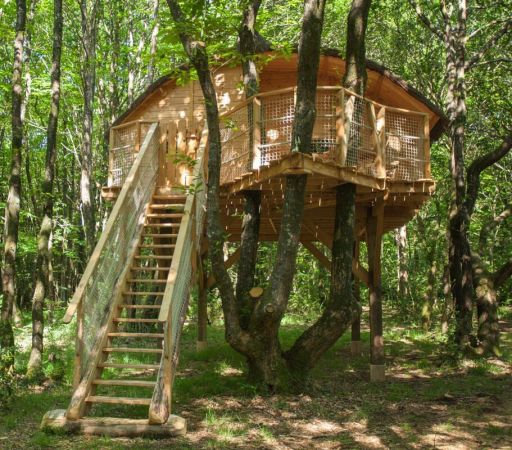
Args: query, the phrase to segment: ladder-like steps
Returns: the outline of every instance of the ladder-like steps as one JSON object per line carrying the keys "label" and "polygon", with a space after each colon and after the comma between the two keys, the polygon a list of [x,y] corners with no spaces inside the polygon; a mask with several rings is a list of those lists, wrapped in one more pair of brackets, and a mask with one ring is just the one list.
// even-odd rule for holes
{"label": "ladder-like steps", "polygon": [[131,266],[130,270],[135,271],[168,271],[169,269],[169,267],[154,266]]}
{"label": "ladder-like steps", "polygon": [[130,279],[129,278],[128,283],[149,283],[162,284],[166,284],[168,280],[164,279]]}
{"label": "ladder-like steps", "polygon": [[121,347],[107,347],[103,349],[103,352],[108,353],[137,353],[162,354],[163,350],[162,349],[150,348],[141,348]]}
{"label": "ladder-like steps", "polygon": [[120,303],[119,308],[124,309],[160,309],[161,307],[161,305],[146,305],[128,304],[121,304]]}
{"label": "ladder-like steps", "polygon": [[145,259],[152,259],[165,260],[172,259],[172,255],[138,255],[134,258],[138,260]]}
{"label": "ladder-like steps", "polygon": [[170,222],[168,223],[147,223],[143,226],[145,227],[164,228],[179,228],[181,224],[182,223],[176,223]]}
{"label": "ladder-like steps", "polygon": [[150,248],[152,249],[157,248],[164,249],[175,248],[175,244],[141,244],[137,247],[142,248]]}
{"label": "ladder-like steps", "polygon": [[183,217],[183,213],[149,213],[145,215],[148,218],[181,218]]}
{"label": "ladder-like steps", "polygon": [[87,403],[98,403],[111,404],[134,405],[151,405],[151,399],[144,398],[122,397],[93,396],[89,396],[85,399]]}
{"label": "ladder-like steps", "polygon": [[160,323],[158,319],[132,318],[115,318],[114,321],[116,323],[152,323],[156,324]]}
{"label": "ladder-like steps", "polygon": [[155,370],[159,369],[160,365],[158,364],[133,364],[113,363],[100,363],[97,367],[103,368],[122,369],[145,370]]}
{"label": "ladder-like steps", "polygon": [[102,379],[97,379],[92,382],[96,385],[109,386],[117,386],[138,387],[153,388],[157,383],[153,381],[133,380],[116,380],[110,379],[106,380]]}
{"label": "ladder-like steps", "polygon": [[131,291],[130,291],[123,292],[123,295],[128,296],[128,295],[133,296],[153,296],[151,295],[159,296],[163,296],[164,294],[164,292],[143,292]]}
{"label": "ladder-like steps", "polygon": [[136,338],[164,338],[164,334],[162,333],[152,333],[120,332],[110,332],[112,333],[108,333],[108,337],[117,337]]}
{"label": "ladder-like steps", "polygon": [[152,209],[157,209],[161,210],[174,209],[178,210],[183,211],[184,207],[184,204],[178,203],[171,203],[167,204],[164,203],[160,204],[151,204],[150,207]]}
{"label": "ladder-like steps", "polygon": [[143,233],[142,236],[145,237],[149,237],[163,239],[177,238],[178,234],[167,234],[149,233]]}

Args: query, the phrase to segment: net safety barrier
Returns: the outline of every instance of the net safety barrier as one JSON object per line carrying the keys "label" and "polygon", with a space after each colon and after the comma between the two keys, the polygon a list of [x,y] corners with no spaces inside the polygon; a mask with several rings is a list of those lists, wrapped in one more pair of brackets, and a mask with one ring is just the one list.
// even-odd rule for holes
{"label": "net safety barrier", "polygon": [[[413,181],[428,177],[429,159],[425,151],[429,144],[428,114],[384,106],[339,87],[327,86],[317,88],[316,103],[316,118],[313,131],[311,152],[327,161],[352,168],[357,172],[374,177],[385,177],[391,180]],[[253,97],[221,117],[220,126],[222,149],[221,184],[231,183],[247,173],[281,159],[290,152],[295,112],[296,88],[289,88],[276,91],[266,92]]]}

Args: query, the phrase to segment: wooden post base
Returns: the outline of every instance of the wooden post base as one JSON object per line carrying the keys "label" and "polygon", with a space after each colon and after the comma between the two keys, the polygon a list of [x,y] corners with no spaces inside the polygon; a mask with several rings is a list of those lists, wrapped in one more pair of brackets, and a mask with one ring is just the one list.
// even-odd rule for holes
{"label": "wooden post base", "polygon": [[351,355],[354,356],[361,356],[362,352],[362,345],[361,341],[351,341]]}
{"label": "wooden post base", "polygon": [[208,342],[206,341],[198,341],[200,340],[196,341],[196,351],[201,351],[206,350],[208,346]]}
{"label": "wooden post base", "polygon": [[385,365],[378,365],[370,364],[370,381],[373,382],[380,382],[385,381]]}
{"label": "wooden post base", "polygon": [[66,419],[66,410],[61,409],[49,411],[44,415],[41,424],[41,429],[45,430],[94,435],[103,435],[115,437],[169,437],[185,435],[187,430],[185,418],[174,415],[170,415],[167,422],[162,425],[150,425],[147,419],[131,419],[100,417],[90,418],[85,418],[71,421]]}

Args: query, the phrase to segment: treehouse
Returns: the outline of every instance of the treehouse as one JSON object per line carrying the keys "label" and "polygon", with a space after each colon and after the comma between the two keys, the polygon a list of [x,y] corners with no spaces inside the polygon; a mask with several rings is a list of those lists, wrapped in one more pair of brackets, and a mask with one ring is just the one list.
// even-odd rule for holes
{"label": "treehouse", "polygon": [[[103,188],[103,197],[115,202],[107,224],[92,255],[64,319],[68,323],[76,316],[77,332],[73,397],[67,410],[52,411],[45,416],[44,424],[89,433],[124,435],[170,435],[185,433],[185,420],[171,414],[172,387],[179,351],[179,342],[191,289],[197,283],[199,287],[199,346],[204,346],[206,338],[206,289],[216,282],[205,274],[202,262],[207,246],[204,221],[206,210],[205,192],[208,139],[203,98],[198,81],[179,82],[179,78],[169,75],[152,84],[116,122],[111,130],[108,185]],[[331,262],[325,250],[331,248],[335,207],[335,186],[344,183],[356,184],[356,245],[353,264],[354,277],[370,287],[371,379],[376,381],[384,379],[384,357],[382,333],[382,302],[380,294],[380,256],[382,234],[408,222],[432,194],[435,186],[430,169],[430,142],[443,131],[442,113],[417,91],[379,65],[368,61],[368,85],[363,98],[339,86],[346,64],[335,52],[327,52],[321,57],[317,93],[317,113],[310,153],[291,153],[290,146],[296,94],[297,55],[286,58],[270,53],[260,73],[260,94],[246,100],[243,90],[241,67],[222,64],[214,68],[213,75],[221,116],[222,161],[221,176],[222,221],[229,241],[240,241],[244,191],[261,191],[260,241],[276,241],[279,233],[285,178],[288,174],[308,174],[301,242],[329,271]],[[365,240],[369,253],[367,269],[359,260],[359,244]],[[360,344],[356,323],[353,332],[353,349],[357,352]],[[224,262],[227,267],[237,262],[237,250]],[[131,418],[135,407],[139,419]]]}

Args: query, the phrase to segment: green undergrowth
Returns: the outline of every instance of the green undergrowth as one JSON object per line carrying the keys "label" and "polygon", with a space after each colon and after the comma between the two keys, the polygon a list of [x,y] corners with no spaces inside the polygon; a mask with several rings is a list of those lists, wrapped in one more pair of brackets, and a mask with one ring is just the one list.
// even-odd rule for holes
{"label": "green undergrowth", "polygon": [[[182,336],[180,362],[176,375],[173,393],[174,412],[188,419],[189,431],[187,437],[164,441],[175,448],[278,448],[286,444],[293,448],[312,448],[323,443],[339,448],[367,448],[363,436],[373,436],[376,448],[431,448],[428,443],[433,434],[449,445],[468,440],[468,448],[475,448],[473,439],[489,449],[511,444],[512,384],[510,366],[512,362],[512,333],[502,333],[503,358],[499,359],[456,357],[445,336],[435,332],[425,333],[419,328],[406,325],[398,318],[388,315],[385,327],[387,381],[379,384],[369,383],[369,335],[365,328],[362,333],[363,353],[359,358],[350,356],[349,346],[350,336],[346,333],[312,371],[310,381],[301,392],[284,388],[279,394],[270,396],[246,381],[244,358],[232,350],[224,341],[224,331],[220,325],[208,328],[208,348],[198,353],[195,348],[196,327],[187,325]],[[20,376],[28,358],[28,348],[19,347],[15,394],[0,416],[0,449],[39,448],[85,449],[162,448],[162,441],[147,439],[119,439],[46,433],[39,430],[40,419],[47,410],[66,408],[70,397],[73,356],[73,327],[60,325],[46,337],[47,355],[53,353],[52,361],[45,361],[43,383],[30,384]],[[95,409],[95,414],[122,415],[126,417],[145,417],[147,407],[109,407]],[[283,349],[289,347],[305,328],[300,323],[288,323],[280,330]],[[129,356],[119,355],[118,362],[153,363],[155,356],[142,354]],[[124,388],[122,396],[136,396],[140,391]],[[30,335],[26,326],[18,334],[18,342],[24,343],[24,334]],[[501,311],[505,321],[512,316],[509,309]],[[315,439],[310,447],[300,445],[306,439]],[[111,378],[114,372],[106,371],[104,378]],[[150,373],[145,379],[155,379]]]}

